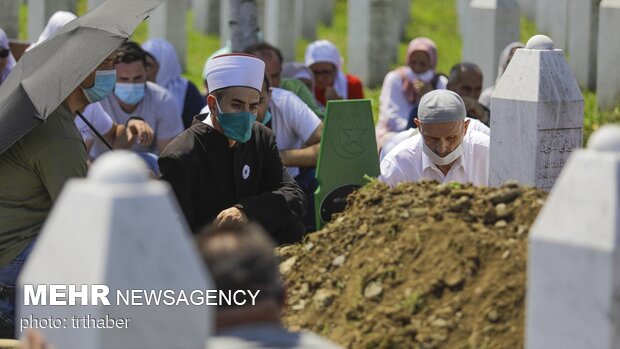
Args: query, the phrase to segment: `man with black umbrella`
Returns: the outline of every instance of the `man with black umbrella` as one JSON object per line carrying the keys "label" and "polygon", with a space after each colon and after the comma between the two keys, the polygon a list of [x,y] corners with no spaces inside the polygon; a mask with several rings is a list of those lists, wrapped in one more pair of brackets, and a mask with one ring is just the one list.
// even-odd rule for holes
{"label": "man with black umbrella", "polygon": [[45,221],[65,182],[72,177],[85,177],[87,153],[74,119],[86,105],[99,101],[112,91],[116,78],[113,63],[115,58],[113,53],[131,34],[137,25],[145,19],[162,2],[158,0],[134,0],[128,4],[122,0],[108,0],[94,10],[64,26],[58,34],[24,54],[0,88],[0,338],[14,337],[14,327],[16,279]]}

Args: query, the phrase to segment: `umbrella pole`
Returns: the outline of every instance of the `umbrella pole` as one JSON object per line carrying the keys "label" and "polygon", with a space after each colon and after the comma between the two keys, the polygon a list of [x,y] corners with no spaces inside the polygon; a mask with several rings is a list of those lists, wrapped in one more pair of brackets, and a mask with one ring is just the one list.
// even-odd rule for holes
{"label": "umbrella pole", "polygon": [[83,115],[80,111],[77,111],[78,116],[83,120],[86,124],[96,135],[107,147],[109,150],[113,150],[112,147],[105,139],[95,128]]}

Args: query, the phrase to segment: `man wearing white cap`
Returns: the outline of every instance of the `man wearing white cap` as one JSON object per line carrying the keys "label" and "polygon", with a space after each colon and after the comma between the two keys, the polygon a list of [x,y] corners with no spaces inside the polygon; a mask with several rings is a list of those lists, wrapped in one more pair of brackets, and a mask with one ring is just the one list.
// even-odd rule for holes
{"label": "man wearing white cap", "polygon": [[244,54],[228,54],[213,58],[207,65],[207,80],[209,89],[207,99],[209,112],[196,117],[191,127],[175,138],[159,157],[159,164],[163,179],[171,184],[192,230],[196,232],[206,225],[214,222],[217,226],[237,225],[252,221],[259,223],[280,244],[296,242],[302,238],[304,229],[300,219],[306,211],[306,201],[303,192],[282,164],[274,135],[267,127],[255,122],[260,100],[260,93],[264,78],[265,64],[258,58]]}
{"label": "man wearing white cap", "polygon": [[353,99],[364,99],[363,87],[360,79],[354,75],[346,74],[342,71],[342,59],[338,49],[332,42],[325,40],[319,40],[308,45],[305,54],[305,65],[312,70],[316,80],[314,91],[316,100],[323,105],[326,106],[328,100]]}
{"label": "man wearing white cap", "polygon": [[489,136],[479,131],[467,131],[470,121],[466,119],[466,113],[465,106],[460,96],[454,92],[447,90],[434,90],[423,96],[420,102],[418,117],[415,121],[420,133],[402,142],[389,152],[381,162],[381,173],[380,180],[391,186],[402,182],[415,181],[425,178],[436,180],[441,183],[445,183],[454,181],[462,183],[472,183],[476,185],[488,185]]}

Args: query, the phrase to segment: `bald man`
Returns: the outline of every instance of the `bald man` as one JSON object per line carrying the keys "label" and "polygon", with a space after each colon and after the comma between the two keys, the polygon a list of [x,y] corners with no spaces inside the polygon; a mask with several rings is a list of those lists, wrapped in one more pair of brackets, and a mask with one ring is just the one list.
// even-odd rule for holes
{"label": "bald man", "polygon": [[452,91],[446,90],[434,90],[423,96],[419,106],[418,117],[415,121],[419,134],[402,141],[381,161],[381,173],[380,180],[391,186],[403,182],[418,181],[423,178],[435,180],[441,183],[446,183],[454,181],[462,183],[472,183],[476,185],[488,185],[489,136],[481,132],[468,130],[471,120],[466,119],[465,105],[459,95]]}
{"label": "bald man", "polygon": [[478,101],[482,90],[483,82],[483,74],[481,70],[476,64],[467,62],[455,64],[451,69],[448,82],[447,89],[456,93],[462,98],[466,108],[467,116],[477,119],[489,126],[489,110],[483,106]]}

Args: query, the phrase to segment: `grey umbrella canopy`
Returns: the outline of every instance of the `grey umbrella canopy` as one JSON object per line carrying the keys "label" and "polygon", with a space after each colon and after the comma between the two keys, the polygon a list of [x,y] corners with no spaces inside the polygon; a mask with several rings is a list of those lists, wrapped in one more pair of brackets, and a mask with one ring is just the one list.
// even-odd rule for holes
{"label": "grey umbrella canopy", "polygon": [[107,0],[96,8],[66,25],[52,37],[25,53],[4,82],[0,86],[0,154],[35,127],[46,120],[68,96],[93,70],[130,37],[137,26],[151,14],[164,0]]}

